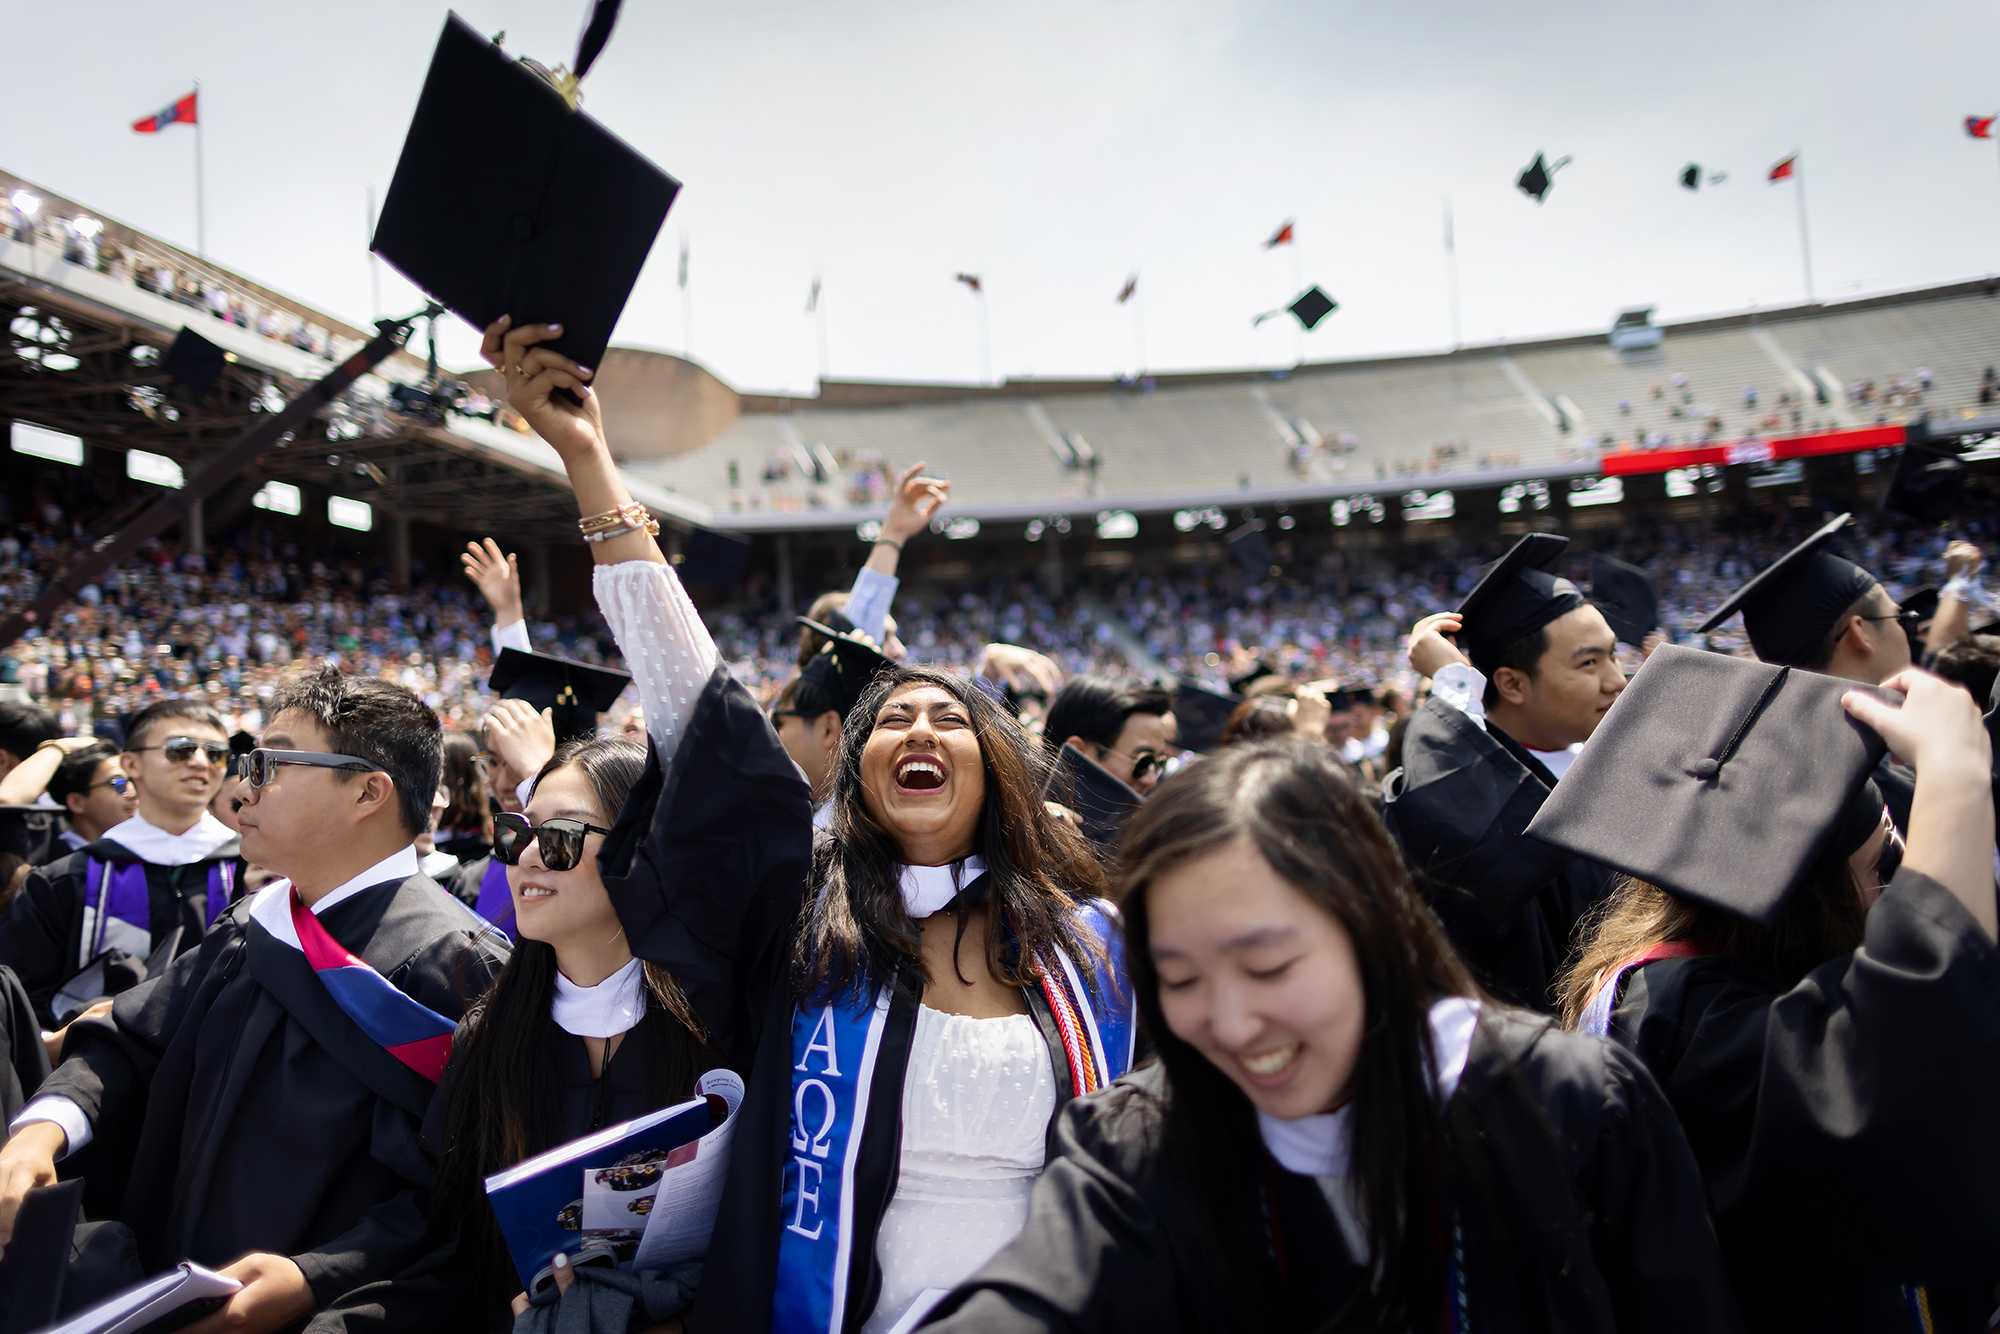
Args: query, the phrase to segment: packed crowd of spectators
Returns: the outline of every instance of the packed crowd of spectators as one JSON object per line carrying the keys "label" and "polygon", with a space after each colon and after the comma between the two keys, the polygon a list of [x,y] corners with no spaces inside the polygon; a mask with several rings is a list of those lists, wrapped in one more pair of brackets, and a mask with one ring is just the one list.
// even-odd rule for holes
{"label": "packed crowd of spectators", "polygon": [[[491,609],[458,572],[393,591],[377,569],[301,547],[277,521],[245,525],[202,556],[165,540],[112,574],[0,657],[0,685],[15,685],[61,713],[67,731],[82,733],[166,694],[202,693],[237,726],[256,732],[265,702],[286,674],[323,659],[408,684],[458,727],[472,727],[490,705]],[[1500,552],[1449,544],[1348,558],[1336,543],[1298,556],[1282,577],[1250,581],[1231,564],[1135,567],[1110,580],[1100,569],[1051,592],[1039,565],[1022,564],[984,579],[939,585],[908,578],[892,611],[913,657],[969,671],[987,642],[1015,643],[1047,654],[1067,673],[1148,673],[1158,670],[1221,687],[1251,656],[1296,679],[1333,678],[1412,686],[1401,641],[1419,617],[1457,605],[1484,562]],[[1581,534],[1564,570],[1583,583],[1593,548],[1645,566],[1661,587],[1663,631],[1675,641],[1739,651],[1744,641],[1734,624],[1704,638],[1695,628],[1724,597],[1806,532],[1818,513],[1798,510],[1789,521],[1710,531],[1666,526],[1646,538]],[[45,498],[15,505],[0,526],[0,606],[19,606],[91,541],[90,525]],[[795,671],[797,629],[777,607],[738,604],[710,615],[717,641],[736,675],[768,699]],[[1850,533],[1848,548],[1899,597],[1923,584],[1941,584],[1946,534],[1890,517],[1868,516]],[[581,661],[616,663],[615,646],[594,608],[586,604],[530,620],[535,647]],[[1993,547],[2000,511],[1973,510],[1949,534]]]}

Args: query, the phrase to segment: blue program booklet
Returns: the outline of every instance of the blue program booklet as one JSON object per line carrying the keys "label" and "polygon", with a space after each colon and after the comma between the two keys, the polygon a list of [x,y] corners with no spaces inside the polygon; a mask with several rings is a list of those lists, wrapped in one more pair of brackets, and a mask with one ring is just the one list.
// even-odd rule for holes
{"label": "blue program booklet", "polygon": [[652,1266],[704,1254],[720,1192],[721,1170],[743,1090],[741,1080],[725,1069],[704,1074],[690,1100],[564,1144],[485,1179],[486,1192],[526,1291],[530,1291],[558,1251],[574,1256],[586,1247],[606,1248],[626,1268],[643,1249]]}

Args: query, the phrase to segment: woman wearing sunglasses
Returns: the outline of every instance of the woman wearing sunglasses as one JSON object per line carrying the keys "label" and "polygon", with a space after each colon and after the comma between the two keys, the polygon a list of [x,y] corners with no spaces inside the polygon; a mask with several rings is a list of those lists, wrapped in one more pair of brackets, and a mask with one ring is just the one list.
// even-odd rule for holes
{"label": "woman wearing sunglasses", "polygon": [[[713,928],[680,906],[690,895],[679,867],[718,840],[746,840],[739,894],[756,902],[755,922],[779,927],[734,955],[763,1023],[723,1202],[691,1322],[696,1330],[885,1330],[927,1289],[950,1287],[1018,1230],[1057,1106],[1114,1078],[1130,1060],[1130,1017],[1109,964],[1108,921],[1087,906],[1103,878],[1085,844],[1041,804],[1045,763],[1021,729],[968,682],[943,671],[879,663],[842,733],[830,825],[809,868],[762,850],[808,847],[811,817],[795,766],[767,767],[775,736],[762,716],[717,707],[718,661],[692,605],[632,511],[604,440],[587,372],[540,346],[552,329],[490,329],[486,351],[512,385],[511,404],[563,457],[597,559],[596,592],[635,675],[663,675],[688,737],[661,779],[655,842],[644,845],[629,878],[610,887],[628,935],[670,939],[648,919],[696,932]],[[651,898],[636,893],[639,861],[654,847],[662,857]],[[646,722],[661,727],[649,695]]]}
{"label": "woman wearing sunglasses", "polygon": [[1483,1331],[1735,1330],[1738,1326],[1692,1156],[1661,1093],[1636,1058],[1484,997],[1432,918],[1381,823],[1343,765],[1325,747],[1277,739],[1234,746],[1167,780],[1127,826],[1116,871],[1139,1011],[1162,1059],[1065,1112],[1051,1138],[1058,1155],[1036,1186],[1026,1230],[942,1305],[930,1328],[985,1333],[1341,1330],[1455,1334]]}
{"label": "woman wearing sunglasses", "polygon": [[[516,948],[491,989],[468,1010],[425,1124],[425,1143],[441,1162],[432,1209],[436,1256],[398,1279],[389,1298],[393,1327],[507,1329],[530,1303],[483,1191],[483,1178],[560,1144],[689,1098],[700,1075],[720,1065],[748,1074],[767,991],[784,979],[785,950],[809,856],[809,794],[754,700],[721,668],[719,654],[645,525],[616,515],[585,534],[598,561],[596,595],[642,697],[645,735],[580,739],[563,744],[534,777],[525,810],[494,816],[491,858],[505,868]],[[569,458],[572,481],[587,515],[615,510],[628,501],[607,456],[583,448],[562,426],[594,426],[595,418],[548,416],[554,375],[538,377],[544,409],[529,418]],[[652,1303],[692,1286],[693,1275],[678,1271],[641,1295]],[[536,1301],[545,1305],[571,1289],[564,1273]]]}

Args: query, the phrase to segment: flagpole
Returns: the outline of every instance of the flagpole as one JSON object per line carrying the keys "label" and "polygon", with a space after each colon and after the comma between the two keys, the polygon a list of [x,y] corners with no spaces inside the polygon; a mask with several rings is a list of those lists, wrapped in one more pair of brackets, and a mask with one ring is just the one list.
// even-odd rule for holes
{"label": "flagpole", "polygon": [[1460,302],[1455,250],[1455,239],[1451,201],[1448,197],[1445,203],[1445,219],[1444,238],[1447,263],[1448,288],[1453,351],[1462,346]]}
{"label": "flagpole", "polygon": [[197,211],[197,245],[198,257],[205,261],[205,207],[203,183],[202,125],[204,117],[199,101],[200,82],[197,77],[194,81],[196,111],[195,124],[195,176]]}
{"label": "flagpole", "polygon": [[816,302],[815,313],[817,328],[817,336],[819,371],[820,382],[824,383],[829,373],[826,326],[826,318],[822,304]]}
{"label": "flagpole", "polygon": [[1801,250],[1807,300],[1810,305],[1815,299],[1811,265],[1806,201],[1802,167],[1798,160],[1801,155],[1795,153],[1793,174],[1797,190],[1797,203],[1801,244]]}
{"label": "flagpole", "polygon": [[1135,367],[1135,379],[1143,375],[1146,367],[1143,305],[1144,297],[1135,287],[1132,300],[1134,304],[1133,314],[1136,356]]}
{"label": "flagpole", "polygon": [[988,321],[986,301],[982,287],[976,294],[979,324],[979,342],[981,386],[991,384],[990,365],[990,327]]}
{"label": "flagpole", "polygon": [[[1292,288],[1292,296],[1288,301],[1295,299],[1302,290],[1302,264],[1299,245],[1295,235],[1289,246],[1292,254],[1292,265],[1294,277]],[[1294,365],[1302,364],[1304,329],[1294,318],[1293,325],[1295,350]]]}

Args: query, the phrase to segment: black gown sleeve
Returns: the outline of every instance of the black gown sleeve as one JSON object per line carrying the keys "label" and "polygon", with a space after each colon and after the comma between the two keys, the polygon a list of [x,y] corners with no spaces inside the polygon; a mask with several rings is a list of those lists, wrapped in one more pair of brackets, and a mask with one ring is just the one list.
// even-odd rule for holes
{"label": "black gown sleeve", "polygon": [[1956,899],[1938,883],[1905,867],[1869,911],[1862,948],[1825,963],[1786,993],[1734,961],[1687,960],[1649,966],[1632,974],[1614,1017],[1614,1033],[1657,1071],[1704,1167],[1713,1209],[1723,1233],[1784,1239],[1788,1246],[1896,1282],[1988,1282],[2000,1268],[2000,1158],[1992,1131],[2000,1121],[2000,952]]}
{"label": "black gown sleeve", "polygon": [[710,674],[673,756],[662,756],[649,738],[646,770],[628,798],[599,856],[603,878],[635,955],[669,970],[680,983],[720,1060],[739,1072],[749,1071],[771,992],[784,984],[811,854],[811,792],[763,713],[746,690],[720,665]]}
{"label": "black gown sleeve", "polygon": [[55,1027],[49,1007],[60,984],[77,969],[70,955],[81,912],[81,853],[32,870],[9,907],[4,923],[0,923],[0,965],[12,968],[27,991],[42,1025]]}

